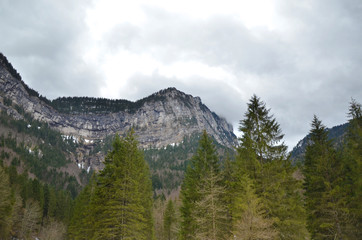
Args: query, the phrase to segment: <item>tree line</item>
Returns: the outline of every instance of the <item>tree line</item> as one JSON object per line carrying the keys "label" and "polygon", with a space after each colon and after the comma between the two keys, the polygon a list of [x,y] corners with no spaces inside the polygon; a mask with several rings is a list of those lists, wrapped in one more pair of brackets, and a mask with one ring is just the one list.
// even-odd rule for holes
{"label": "tree line", "polygon": [[18,174],[15,165],[7,167],[0,164],[0,239],[33,239],[37,237],[40,239],[52,239],[56,240],[64,239],[66,235],[66,227],[71,217],[72,205],[73,201],[69,192],[62,190],[58,190],[50,185],[42,183],[36,179],[30,179],[26,173]]}
{"label": "tree line", "polygon": [[[64,233],[59,239],[195,239],[199,240],[236,239],[357,239],[361,236],[362,210],[361,162],[362,154],[362,118],[361,105],[354,100],[350,104],[348,129],[341,147],[336,149],[328,136],[327,129],[316,115],[311,122],[310,139],[306,150],[304,165],[295,166],[291,163],[280,126],[264,102],[254,95],[247,104],[247,110],[240,124],[239,130],[243,133],[234,156],[230,155],[222,156],[227,160],[222,161],[210,136],[204,131],[200,138],[198,148],[189,162],[181,188],[180,196],[153,199],[150,171],[132,130],[124,137],[115,136],[112,146],[104,161],[105,168],[94,176],[73,202],[62,193],[55,194],[58,204],[54,213],[49,216],[50,199],[45,186],[31,180],[26,183],[16,183],[12,168],[0,167],[0,224],[1,238],[6,239],[10,236],[21,238],[48,236],[54,231]],[[59,210],[63,200],[68,201],[64,206],[72,207]],[[29,188],[38,189],[26,194],[22,192]],[[30,219],[16,221],[11,219]]]}
{"label": "tree line", "polygon": [[244,118],[240,122],[240,130],[243,134],[239,141],[235,156],[227,156],[225,161],[221,162],[212,140],[206,132],[202,133],[197,151],[190,160],[183,182],[179,199],[156,199],[153,206],[157,209],[152,217],[152,199],[148,169],[132,133],[125,138],[116,137],[113,144],[113,151],[108,154],[105,162],[106,168],[98,174],[77,198],[75,212],[68,230],[68,239],[156,239],[239,239],[358,239],[361,235],[362,200],[361,195],[362,120],[361,105],[353,100],[350,105],[349,114],[349,127],[342,147],[337,150],[327,136],[328,132],[320,120],[315,116],[312,121],[310,133],[311,137],[306,152],[304,165],[297,167],[292,165],[283,140],[284,136],[279,125],[264,102],[254,95],[250,100]]}

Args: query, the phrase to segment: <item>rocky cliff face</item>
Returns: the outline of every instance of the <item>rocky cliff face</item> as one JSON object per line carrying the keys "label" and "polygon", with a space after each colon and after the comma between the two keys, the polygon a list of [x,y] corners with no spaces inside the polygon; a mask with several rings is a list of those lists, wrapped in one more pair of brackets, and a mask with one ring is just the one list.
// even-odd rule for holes
{"label": "rocky cliff face", "polygon": [[0,62],[0,107],[1,111],[6,111],[16,119],[23,118],[20,114],[12,108],[4,103],[10,99],[14,103],[23,108],[26,112],[31,114],[34,119],[46,122],[52,127],[60,131],[62,134],[72,136],[86,141],[99,140],[103,139],[107,136],[117,133],[122,134],[128,131],[129,129],[134,128],[141,146],[146,147],[154,147],[159,148],[174,143],[178,143],[182,141],[185,136],[189,136],[196,132],[200,132],[205,129],[208,133],[214,137],[217,142],[224,146],[231,147],[236,144],[236,138],[231,125],[211,111],[202,103],[200,98],[191,96],[172,88],[160,91],[150,96],[132,111],[123,111],[104,113],[63,113],[58,111],[45,101],[41,100],[37,95],[31,94],[31,90],[21,81],[20,77],[12,67],[3,58]]}

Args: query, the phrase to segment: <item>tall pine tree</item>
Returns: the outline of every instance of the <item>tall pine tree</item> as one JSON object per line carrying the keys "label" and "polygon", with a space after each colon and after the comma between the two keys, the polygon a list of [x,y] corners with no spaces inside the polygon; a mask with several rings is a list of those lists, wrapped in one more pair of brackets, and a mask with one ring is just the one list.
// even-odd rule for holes
{"label": "tall pine tree", "polygon": [[93,229],[93,224],[94,220],[92,218],[92,209],[90,205],[90,202],[94,193],[96,179],[96,175],[93,175],[90,181],[86,187],[80,193],[75,200],[73,215],[70,222],[68,229],[68,238],[75,240],[84,240],[91,239],[93,232],[92,227]]}
{"label": "tall pine tree", "polygon": [[[279,239],[305,239],[308,235],[306,227],[306,216],[301,194],[301,182],[292,177],[296,169],[292,167],[286,153],[287,149],[286,145],[282,141],[284,136],[277,121],[266,107],[265,103],[260,100],[256,95],[253,95],[248,104],[248,108],[244,119],[240,121],[240,130],[243,134],[240,140],[240,145],[238,148],[238,154],[236,158],[234,176],[231,190],[237,195],[242,195],[247,183],[243,180],[246,174],[254,184],[256,194],[262,203],[265,209],[265,217],[272,219]],[[232,217],[234,223],[239,221],[244,211],[236,201],[232,205]]]}
{"label": "tall pine tree", "polygon": [[181,210],[182,221],[181,226],[181,239],[225,239],[225,225],[226,209],[223,204],[223,199],[225,192],[221,179],[220,167],[218,161],[215,148],[210,137],[207,135],[206,131],[204,131],[199,142],[199,146],[197,152],[191,160],[191,163],[188,167],[182,187],[181,192],[182,205]]}
{"label": "tall pine tree", "polygon": [[10,221],[12,210],[12,205],[11,190],[9,182],[9,176],[4,170],[2,166],[0,166],[0,239],[8,237],[9,232],[11,226]]}
{"label": "tall pine tree", "polygon": [[347,205],[349,218],[347,222],[345,231],[348,235],[348,239],[359,239],[362,234],[362,162],[362,115],[361,104],[352,99],[349,109],[349,124],[344,148],[343,149],[343,171],[341,175],[345,177],[342,186],[346,195],[346,203]]}
{"label": "tall pine tree", "polygon": [[145,161],[141,152],[138,148],[138,144],[134,136],[134,132],[132,130],[125,138],[115,137],[113,144],[113,150],[109,152],[105,160],[105,167],[98,175],[94,188],[85,189],[79,201],[86,203],[88,195],[92,195],[89,207],[90,212],[86,219],[85,226],[87,229],[81,231],[71,228],[70,237],[74,233],[74,239],[83,239],[79,232],[83,232],[88,235],[88,239],[154,239],[152,212],[152,189],[148,166]]}
{"label": "tall pine tree", "polygon": [[273,225],[273,220],[266,216],[266,212],[260,197],[255,194],[255,188],[253,184],[251,179],[245,175],[243,175],[241,180],[243,183],[243,188],[239,195],[235,195],[235,200],[236,208],[240,209],[240,216],[234,216],[237,220],[234,224],[235,226],[233,231],[234,239],[241,239],[250,240],[257,239],[264,240],[271,239],[269,240],[275,239],[278,233]]}
{"label": "tall pine tree", "polygon": [[170,198],[167,203],[163,218],[163,222],[165,235],[165,239],[170,240],[175,239],[176,235],[175,233],[176,215],[174,205],[172,200]]}
{"label": "tall pine tree", "polygon": [[315,115],[312,122],[312,128],[310,132],[310,143],[306,149],[304,169],[305,181],[305,192],[307,204],[308,216],[308,227],[313,239],[343,239],[345,234],[343,229],[347,219],[348,213],[346,209],[345,202],[346,198],[342,183],[343,177],[341,174],[342,168],[340,159],[337,157],[337,153],[333,146],[332,142],[328,138],[328,132],[326,128]]}

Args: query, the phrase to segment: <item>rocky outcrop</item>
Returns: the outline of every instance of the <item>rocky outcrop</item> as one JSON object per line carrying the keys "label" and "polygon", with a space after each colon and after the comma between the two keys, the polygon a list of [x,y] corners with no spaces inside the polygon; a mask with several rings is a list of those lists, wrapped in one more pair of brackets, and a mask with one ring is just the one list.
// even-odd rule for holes
{"label": "rocky outcrop", "polygon": [[205,129],[208,133],[214,137],[217,142],[224,146],[231,147],[236,144],[236,138],[231,125],[211,111],[202,103],[200,98],[186,94],[174,88],[169,88],[158,92],[148,97],[149,101],[143,101],[141,105],[134,111],[122,111],[98,114],[94,113],[83,113],[67,114],[59,112],[37,96],[30,95],[27,87],[21,80],[18,75],[14,75],[7,65],[0,62],[0,97],[1,95],[0,107],[2,111],[6,111],[15,118],[23,118],[20,114],[11,107],[6,105],[4,100],[9,99],[15,104],[22,107],[26,112],[31,114],[34,119],[46,122],[52,127],[58,130],[65,135],[70,135],[89,140],[98,140],[117,133],[122,134],[128,131],[129,129],[134,128],[141,146],[146,147],[150,146],[158,148],[174,143],[182,142],[184,136],[188,136],[196,132],[200,132]]}

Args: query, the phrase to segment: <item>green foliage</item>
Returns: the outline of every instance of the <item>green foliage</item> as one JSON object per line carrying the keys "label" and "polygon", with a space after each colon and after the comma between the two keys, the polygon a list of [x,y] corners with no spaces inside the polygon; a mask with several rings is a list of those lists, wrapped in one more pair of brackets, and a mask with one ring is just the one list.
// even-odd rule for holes
{"label": "green foliage", "polygon": [[0,166],[0,236],[7,237],[10,231],[10,220],[12,208],[11,193],[11,189],[9,183],[9,176],[5,173],[4,169]]}
{"label": "green foliage", "polygon": [[65,113],[71,114],[82,113],[94,113],[98,114],[102,113],[119,112],[123,111],[133,113],[144,105],[145,102],[151,102],[162,101],[166,98],[158,94],[154,94],[150,96],[137,101],[133,102],[127,100],[119,99],[115,100],[103,98],[77,97],[66,97],[58,98],[52,101],[50,105],[60,112]]}
{"label": "green foliage", "polygon": [[[296,176],[299,170],[292,166],[287,155],[280,126],[260,98],[254,95],[250,100],[244,119],[240,121],[239,130],[243,132],[234,162],[226,155],[229,150],[218,145],[204,132],[202,136],[195,134],[185,138],[181,144],[158,149],[138,150],[133,131],[124,138],[109,137],[97,143],[90,153],[108,152],[103,170],[89,182],[73,203],[73,198],[78,194],[80,187],[75,178],[57,170],[67,164],[66,152],[75,152],[77,145],[71,139],[65,140],[45,123],[34,120],[23,108],[4,95],[3,104],[14,109],[23,116],[24,120],[15,120],[3,110],[0,115],[0,124],[12,131],[0,137],[0,239],[25,239],[38,236],[42,239],[64,239],[65,225],[69,225],[67,235],[68,239],[154,239],[152,212],[152,189],[162,194],[157,198],[161,204],[158,222],[162,222],[158,236],[168,239],[175,239],[178,233],[181,239],[309,239],[309,229],[312,239],[359,239],[362,234],[362,118],[361,105],[354,100],[350,104],[348,124],[340,126],[328,132],[319,119],[314,117],[310,134],[305,140],[306,150],[299,148],[292,152],[300,159],[304,157],[303,176]],[[84,97],[60,98],[50,101],[26,85],[19,74],[0,52],[0,64],[15,78],[19,80],[29,95],[39,98],[62,113],[73,114],[87,113],[98,114],[113,112],[123,112],[134,113],[147,102],[164,101],[167,93],[175,89],[167,89],[135,102]],[[177,233],[177,208],[171,199],[165,208],[165,190],[170,191],[178,188],[182,182],[180,214],[182,218],[181,231]],[[180,118],[175,120],[186,127],[196,124],[196,118]],[[173,96],[185,105],[191,107],[189,99],[177,94]],[[25,146],[24,136],[35,139],[33,146]],[[26,172],[34,173],[36,179],[29,179]],[[146,162],[151,166],[152,186],[150,179],[150,172]],[[209,111],[205,105],[200,105],[202,111]],[[217,152],[223,152],[224,156],[218,157]],[[226,158],[222,172],[221,162]],[[304,193],[301,187],[304,176]],[[24,174],[18,174],[19,169],[24,170]],[[227,138],[229,133],[223,132]]]}
{"label": "green foliage", "polygon": [[[49,187],[43,184],[36,179],[29,179],[26,174],[18,175],[14,165],[7,168],[0,167],[0,239],[29,239],[33,236],[38,234],[48,227],[48,222],[56,221],[60,224],[67,224],[72,210],[73,201],[69,193],[62,190],[58,191],[50,187],[50,195],[55,197],[49,197]],[[46,240],[47,233],[42,235]]]}
{"label": "green foliage", "polygon": [[225,226],[227,222],[227,210],[225,206],[223,201],[225,194],[225,188],[222,183],[221,176],[218,172],[213,169],[211,169],[209,173],[202,179],[200,181],[197,187],[200,194],[200,199],[194,203],[196,207],[194,212],[192,215],[199,227],[195,231],[197,239],[224,239],[229,234],[225,232],[228,228]]}
{"label": "green foliage", "polygon": [[90,239],[93,233],[92,226],[93,221],[91,217],[92,217],[91,213],[92,209],[90,204],[92,196],[93,196],[95,187],[96,180],[96,176],[94,174],[89,183],[81,192],[77,197],[74,204],[74,210],[68,229],[68,238],[78,240],[86,240]]}
{"label": "green foliage", "polygon": [[[184,174],[189,163],[189,159],[196,153],[200,138],[200,134],[196,133],[192,135],[184,138],[181,143],[173,145],[168,145],[167,147],[159,149],[152,149],[154,148],[144,150],[145,159],[148,163],[152,172],[152,184],[154,190],[164,190],[166,195],[168,191],[176,189],[181,185],[184,178]],[[224,159],[224,154],[228,153],[233,154],[233,150],[218,144],[213,138],[212,141],[216,148],[216,151],[223,154],[222,156],[218,156],[218,160],[222,163]]]}
{"label": "green foliage", "polygon": [[[284,136],[281,131],[280,126],[276,121],[276,120],[273,116],[269,114],[270,110],[271,109],[267,109],[265,103],[260,100],[256,95],[253,95],[248,104],[248,109],[243,120],[240,121],[240,125],[239,130],[243,132],[243,136],[240,140],[241,144],[240,143],[241,149],[247,149],[254,152],[255,156],[260,164],[272,161],[276,159],[284,159],[286,154],[287,146],[283,143],[277,144],[282,140]],[[252,164],[248,167],[252,167],[253,163],[249,163]]]}
{"label": "green foliage", "polygon": [[5,106],[11,106],[12,104],[12,100],[10,98],[4,97],[3,100]]}
{"label": "green foliage", "polygon": [[[13,159],[11,164],[15,166],[20,166],[22,162],[26,168],[26,170],[32,173],[40,180],[54,186],[58,189],[66,187],[72,193],[72,197],[76,196],[80,190],[80,186],[75,177],[71,176],[67,173],[57,171],[57,168],[62,167],[69,163],[65,154],[67,152],[75,152],[77,145],[71,141],[64,140],[58,131],[53,130],[45,123],[34,120],[28,116],[23,120],[16,120],[6,114],[6,112],[1,112],[0,117],[0,121],[3,126],[16,131],[15,135],[10,131],[6,136],[2,135],[0,137],[0,148],[10,148],[18,156]],[[25,145],[23,141],[25,136],[37,139],[34,143],[35,147]],[[2,149],[1,159],[9,158],[9,154]]]}
{"label": "green foliage", "polygon": [[181,184],[183,180],[184,174],[188,160],[196,151],[199,139],[199,135],[195,134],[189,137],[185,137],[182,142],[178,145],[173,146],[169,145],[165,148],[157,149],[148,149],[144,150],[144,154],[145,158],[149,165],[152,170],[152,181],[153,189],[169,189],[167,190],[177,189]]}
{"label": "green foliage", "polygon": [[181,227],[181,239],[224,239],[225,224],[226,209],[223,208],[223,196],[225,193],[221,179],[220,167],[215,147],[205,131],[204,132],[199,142],[199,146],[196,153],[192,158],[190,164],[187,169],[184,182],[182,186],[181,193],[182,204],[181,211],[182,220]]}
{"label": "green foliage", "polygon": [[346,230],[345,226],[349,219],[348,209],[346,207],[346,201],[349,197],[343,189],[345,187],[343,181],[344,176],[342,162],[339,156],[334,148],[332,143],[328,138],[326,128],[315,115],[312,124],[312,128],[310,132],[311,136],[310,143],[306,150],[304,170],[305,180],[305,191],[308,214],[308,227],[313,239],[341,239],[346,237]]}
{"label": "green foliage", "polygon": [[[328,140],[332,140],[334,148],[337,148],[337,150],[342,150],[345,139],[346,136],[348,131],[349,125],[349,123],[345,123],[328,129]],[[292,150],[290,154],[290,158],[291,158],[293,164],[300,166],[302,166],[304,163],[305,154],[306,148],[310,140],[310,134],[309,134],[301,140]]]}
{"label": "green foliage", "polygon": [[265,208],[261,198],[255,192],[255,188],[253,183],[251,179],[246,175],[242,175],[240,179],[242,186],[241,191],[234,195],[234,204],[232,207],[234,215],[234,225],[233,234],[236,239],[275,239],[278,234],[273,225],[274,221],[270,218],[268,218],[266,208]]}
{"label": "green foliage", "polygon": [[[348,128],[345,135],[345,141],[343,147],[338,149],[334,154],[336,159],[336,163],[332,165],[329,171],[334,178],[323,176],[322,180],[327,183],[324,188],[320,187],[324,200],[326,204],[314,202],[318,207],[323,208],[327,205],[329,207],[322,209],[324,214],[321,214],[316,217],[313,213],[310,215],[314,217],[313,226],[320,224],[320,226],[338,233],[334,236],[340,236],[346,239],[359,239],[362,234],[361,230],[362,216],[362,182],[361,178],[362,170],[362,116],[361,105],[352,99],[349,110],[349,117]],[[320,161],[320,157],[311,154],[312,161],[317,165],[321,165]],[[314,176],[313,180],[319,180],[321,183],[321,179]],[[314,142],[313,149],[320,144]],[[320,149],[326,152],[326,149]],[[329,158],[328,162],[332,162]],[[312,199],[316,198],[314,195]],[[329,219],[324,219],[329,217]]]}
{"label": "green foliage", "polygon": [[[144,157],[151,170],[151,177],[153,190],[159,194],[163,193],[167,195],[173,190],[176,190],[182,183],[188,162],[192,155],[196,153],[197,148],[200,137],[200,133],[195,133],[190,136],[185,136],[180,143],[169,145],[163,148],[152,148],[144,149]],[[107,152],[112,150],[112,143],[113,137],[108,136],[101,142],[97,142],[91,153],[91,154],[95,154],[99,152],[106,154]],[[218,144],[213,138],[213,142],[218,152],[223,153],[228,153],[233,154],[233,150]],[[220,157],[220,162],[223,162],[223,154]]]}
{"label": "green foliage", "polygon": [[[242,199],[246,192],[242,190],[246,188],[244,179],[245,175],[251,179],[255,187],[255,193],[265,207],[265,215],[268,221],[272,221],[280,239],[305,239],[308,235],[306,228],[306,217],[301,194],[301,182],[292,177],[296,169],[292,167],[290,162],[286,155],[286,147],[282,141],[283,136],[279,125],[274,118],[270,115],[270,111],[260,99],[254,95],[248,104],[248,109],[245,115],[245,119],[240,122],[240,129],[243,133],[238,150],[238,154],[236,158],[233,176],[229,189],[232,193]],[[240,220],[238,216],[242,216],[243,209],[233,207],[231,213],[234,223]],[[237,198],[232,200],[232,206],[239,206]]]}
{"label": "green foliage", "polygon": [[[137,147],[137,142],[132,131],[124,138],[120,139],[117,135],[113,142],[113,149],[107,156],[105,160],[105,168],[101,171],[97,177],[94,188],[90,186],[86,188],[77,200],[75,212],[84,212],[84,210],[89,209],[88,214],[84,217],[85,221],[79,229],[77,223],[78,215],[74,215],[71,223],[69,235],[71,239],[154,239],[152,212],[152,190],[148,167],[143,157],[142,153]],[[88,203],[89,195],[91,200]]]}
{"label": "green foliage", "polygon": [[[151,95],[147,97],[134,102],[122,99],[115,100],[102,98],[80,97],[66,97],[58,98],[48,103],[57,110],[62,113],[72,114],[87,113],[99,114],[103,113],[118,112],[125,112],[134,113],[146,103],[157,102],[164,102],[166,98],[165,94],[170,91],[177,90],[174,88],[169,88],[156,93]],[[189,107],[193,106],[192,105],[188,98],[181,95],[175,95],[174,98],[176,98],[184,104]],[[192,119],[184,123],[187,124],[194,124],[196,119]],[[207,106],[202,105],[203,108]]]}
{"label": "green foliage", "polygon": [[349,234],[351,239],[358,239],[358,237],[362,235],[362,168],[362,115],[361,104],[352,99],[349,110],[349,118],[350,116],[349,124],[344,151],[343,162],[343,169],[342,176],[344,176],[343,184],[343,188],[348,196],[347,201],[347,206],[350,218],[350,223],[346,230]]}
{"label": "green foliage", "polygon": [[175,230],[176,218],[176,214],[173,202],[172,200],[169,200],[167,203],[163,218],[165,236],[167,240],[175,239],[176,234]]}

